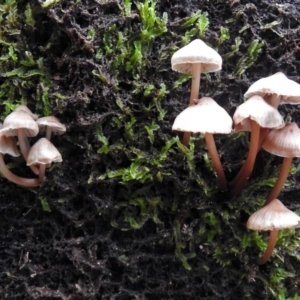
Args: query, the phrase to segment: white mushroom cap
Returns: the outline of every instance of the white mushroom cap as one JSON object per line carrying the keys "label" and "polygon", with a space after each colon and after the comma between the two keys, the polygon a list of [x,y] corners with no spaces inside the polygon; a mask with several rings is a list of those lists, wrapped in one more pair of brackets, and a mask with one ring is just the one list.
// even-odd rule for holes
{"label": "white mushroom cap", "polygon": [[257,211],[250,216],[247,223],[247,227],[252,230],[260,230],[265,231],[272,230],[276,230],[299,227],[300,222],[300,217],[296,214],[290,210],[285,207],[280,200],[274,199],[267,205]]}
{"label": "white mushroom cap", "polygon": [[266,151],[272,154],[282,157],[300,157],[300,130],[296,123],[289,123],[291,124],[286,124],[283,128],[279,129],[272,129],[267,136],[262,144],[262,148]]}
{"label": "white mushroom cap", "polygon": [[[0,135],[0,153],[4,154],[8,154],[15,157],[21,156],[17,148],[16,142],[14,138],[13,137],[9,137],[2,135]],[[0,129],[1,129],[3,125],[1,123],[0,125]]]}
{"label": "white mushroom cap", "polygon": [[25,105],[22,104],[20,105],[15,109],[14,110],[14,111],[18,111],[20,110],[24,111],[30,115],[35,121],[36,119],[37,121],[38,117],[35,113],[34,115],[31,110]]}
{"label": "white mushroom cap", "polygon": [[198,100],[196,105],[190,106],[180,113],[176,118],[173,125],[172,130],[193,132],[210,133],[216,133],[227,134],[232,131],[232,120],[228,113],[210,97],[204,97]]}
{"label": "white mushroom cap", "polygon": [[233,116],[233,121],[235,126],[235,130],[251,131],[251,124],[250,120],[254,120],[257,123],[264,128],[282,128],[284,125],[284,121],[277,109],[270,105],[260,96],[256,95],[250,97],[247,101],[242,104],[238,106]]}
{"label": "white mushroom cap", "polygon": [[285,74],[281,72],[278,72],[268,77],[262,78],[257,81],[251,85],[245,94],[245,98],[249,98],[254,95],[259,95],[263,97],[266,95],[270,95],[274,94],[282,97],[280,103],[299,104],[300,102],[300,85],[294,81],[287,78]]}
{"label": "white mushroom cap", "polygon": [[174,53],[171,59],[172,70],[177,71],[183,73],[191,73],[192,68],[192,64],[197,64],[201,63],[201,72],[204,73],[214,72],[220,70],[222,67],[222,59],[220,55],[213,49],[205,44],[202,40],[196,39]]}
{"label": "white mushroom cap", "polygon": [[40,130],[42,131],[46,130],[46,126],[47,127],[51,128],[51,131],[60,134],[62,134],[66,132],[66,127],[64,124],[60,123],[58,119],[56,117],[52,116],[45,116],[47,117],[42,117],[40,118],[36,121],[38,125]]}
{"label": "white mushroom cap", "polygon": [[37,124],[32,117],[28,113],[23,110],[15,110],[6,117],[3,123],[3,127],[0,131],[0,135],[1,134],[8,136],[17,136],[18,134],[18,130],[20,129],[24,129],[25,135],[29,137],[32,137],[37,135],[39,130]]}
{"label": "white mushroom cap", "polygon": [[62,157],[58,150],[57,149],[50,141],[45,138],[41,138],[32,146],[28,154],[27,159],[27,164],[28,166],[36,164],[49,164],[53,162],[62,162]]}

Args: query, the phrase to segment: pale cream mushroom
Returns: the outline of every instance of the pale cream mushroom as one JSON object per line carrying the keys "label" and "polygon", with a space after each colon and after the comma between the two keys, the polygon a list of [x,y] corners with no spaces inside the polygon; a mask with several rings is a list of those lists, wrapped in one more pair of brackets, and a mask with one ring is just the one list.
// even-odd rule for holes
{"label": "pale cream mushroom", "polygon": [[[14,138],[15,137],[9,137],[2,135],[0,135],[0,171],[4,177],[15,184],[27,187],[35,187],[39,185],[40,183],[38,179],[34,179],[24,178],[16,175],[9,170],[6,165],[3,158],[4,154],[8,154],[14,157],[18,157],[20,155],[17,148],[16,142]],[[0,127],[2,127],[1,123]]]}
{"label": "pale cream mushroom", "polygon": [[27,165],[29,166],[34,165],[38,165],[39,167],[39,179],[42,183],[45,179],[45,169],[47,164],[51,164],[53,162],[62,162],[62,157],[58,150],[57,149],[49,140],[45,138],[41,138],[32,146],[29,152],[27,159]]}
{"label": "pale cream mushroom", "polygon": [[[171,59],[172,70],[177,71],[183,73],[187,73],[192,75],[192,82],[191,87],[190,100],[189,104],[190,106],[194,104],[194,100],[198,98],[200,86],[200,81],[201,73],[205,73],[219,71],[222,67],[222,59],[220,55],[213,49],[205,44],[202,40],[197,39],[180,49],[174,53]],[[190,137],[191,132],[184,132],[183,143],[186,147],[189,143]]]}
{"label": "pale cream mushroom", "polygon": [[35,120],[39,119],[38,118],[38,116],[36,114],[32,113],[32,111],[25,105],[22,104],[20,105],[16,108],[15,107],[14,111],[18,111],[21,110],[27,113]]}
{"label": "pale cream mushroom", "polygon": [[287,78],[285,74],[281,72],[278,72],[268,77],[262,78],[257,81],[251,85],[245,94],[245,98],[249,98],[254,95],[259,95],[263,97],[268,103],[276,108],[278,107],[280,103],[284,104],[300,104],[300,85],[294,81]]}
{"label": "pale cream mushroom", "polygon": [[247,181],[247,180],[252,172],[260,143],[260,133],[262,129],[268,128],[282,128],[284,125],[284,121],[278,110],[269,104],[260,96],[256,95],[251,97],[237,108],[233,116],[233,120],[236,131],[240,130],[251,131],[251,135],[248,155],[244,164],[238,174],[230,184],[233,188],[231,192],[232,196],[236,196],[241,192]]}
{"label": "pale cream mushroom", "polygon": [[228,113],[211,98],[207,97],[204,97],[196,101],[197,105],[190,106],[180,113],[176,118],[172,127],[172,130],[181,131],[186,131],[196,133],[196,132],[204,134],[209,154],[217,174],[220,189],[224,192],[227,188],[227,182],[221,162],[216,147],[213,134],[217,133],[224,134],[229,134],[232,130],[232,120]]}
{"label": "pale cream mushroom", "polygon": [[296,214],[290,210],[285,207],[280,200],[276,199],[272,199],[270,203],[257,211],[250,216],[247,223],[247,227],[252,230],[265,231],[270,231],[270,235],[267,248],[263,255],[256,260],[259,265],[266,263],[271,256],[276,243],[277,238],[278,234],[278,230],[290,228],[294,228],[299,227],[300,221],[300,217]]}
{"label": "pale cream mushroom", "polygon": [[52,133],[62,134],[66,132],[66,128],[64,124],[60,123],[58,119],[56,117],[52,116],[46,116],[40,118],[36,121],[39,127],[40,131],[46,131],[46,137],[49,141],[51,138],[51,133],[54,132]]}
{"label": "pale cream mushroom", "polygon": [[278,196],[288,176],[290,169],[292,163],[293,157],[300,157],[300,130],[296,123],[286,124],[284,128],[278,129],[272,129],[267,136],[262,146],[263,149],[271,154],[283,157],[283,161],[279,175],[275,185],[266,200],[265,205],[269,203]]}

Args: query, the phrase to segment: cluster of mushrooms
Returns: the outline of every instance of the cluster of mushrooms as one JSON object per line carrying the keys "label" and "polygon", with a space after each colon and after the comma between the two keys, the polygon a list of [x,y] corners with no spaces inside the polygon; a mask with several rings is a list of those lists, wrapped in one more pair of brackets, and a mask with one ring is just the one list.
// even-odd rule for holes
{"label": "cluster of mushrooms", "polygon": [[[201,40],[197,39],[175,52],[171,59],[172,69],[182,73],[192,74],[192,82],[189,106],[176,117],[172,129],[184,132],[183,144],[188,147],[191,133],[203,133],[205,139],[209,155],[217,175],[220,191],[229,191],[232,197],[240,195],[252,172],[257,153],[261,148],[274,155],[284,158],[278,178],[263,207],[249,217],[247,224],[248,229],[270,231],[268,246],[264,254],[256,260],[258,264],[264,264],[271,256],[276,243],[278,230],[283,229],[300,227],[300,217],[285,207],[277,198],[284,184],[289,173],[293,157],[300,157],[300,130],[296,123],[290,123],[286,124],[277,109],[280,104],[300,104],[300,85],[289,79],[281,72],[259,80],[252,84],[244,96],[246,101],[237,108],[232,118],[229,114],[210,97],[205,97],[198,99],[201,73],[215,72],[222,68],[222,59],[220,55]],[[227,181],[215,143],[213,134],[228,134],[239,131],[247,131],[251,132],[248,155],[243,165],[237,175],[231,182]]]}
{"label": "cluster of mushrooms", "polygon": [[[50,141],[52,133],[62,134],[66,131],[66,127],[58,121],[58,119],[53,116],[48,116],[39,118],[29,110],[27,106],[23,105],[19,105],[16,109],[7,116],[2,124],[0,124],[0,173],[10,181],[18,185],[26,187],[34,187],[38,186],[45,181],[45,172],[46,168],[50,167],[52,162],[62,162],[62,156],[56,148]],[[8,154],[14,157],[20,156],[20,151],[27,164],[35,175],[35,178],[26,178],[18,176],[9,170],[4,161],[3,155]],[[41,132],[46,132],[45,137],[42,137],[31,146],[28,138],[37,136]]]}

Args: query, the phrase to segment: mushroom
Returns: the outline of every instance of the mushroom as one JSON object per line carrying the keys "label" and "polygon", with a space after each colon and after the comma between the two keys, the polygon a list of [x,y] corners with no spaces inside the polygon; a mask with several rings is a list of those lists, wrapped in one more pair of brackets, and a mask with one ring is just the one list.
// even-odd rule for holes
{"label": "mushroom", "polygon": [[66,129],[65,125],[61,124],[57,118],[53,116],[48,116],[40,118],[36,121],[41,132],[42,131],[46,131],[46,137],[49,141],[51,138],[51,133],[53,132],[55,133],[62,134],[66,132]]}
{"label": "mushroom", "polygon": [[39,117],[35,114],[33,114],[31,110],[25,105],[22,104],[20,105],[16,108],[15,107],[14,111],[18,111],[21,110],[29,114],[32,118],[32,119],[37,120],[38,118]]}
{"label": "mushroom", "polygon": [[210,157],[217,174],[220,189],[224,192],[227,188],[227,182],[215,143],[213,135],[214,133],[229,134],[232,130],[232,120],[228,113],[211,98],[207,97],[204,97],[199,100],[196,100],[196,105],[190,106],[180,113],[176,118],[173,125],[172,130],[180,131],[199,132],[204,133],[205,139]]}
{"label": "mushroom", "polygon": [[[198,97],[200,86],[200,77],[201,73],[205,73],[214,72],[220,70],[222,66],[222,59],[220,55],[213,49],[205,44],[202,40],[197,39],[180,49],[174,53],[171,59],[172,70],[177,71],[183,73],[187,73],[192,75],[192,81],[189,106],[194,105],[194,100],[199,98]],[[183,143],[186,147],[189,143],[190,137],[191,132],[184,132]]]}
{"label": "mushroom", "polygon": [[293,157],[300,157],[300,130],[296,123],[286,124],[284,128],[278,129],[272,129],[267,136],[262,146],[263,149],[271,154],[283,157],[283,161],[279,175],[275,185],[266,200],[265,205],[269,203],[278,196],[284,184],[289,173],[292,162]]}
{"label": "mushroom", "polygon": [[[3,155],[8,154],[12,156],[17,157],[20,155],[17,148],[15,140],[13,137],[9,137],[2,135],[0,135],[0,170],[3,176],[7,178],[10,181],[16,184],[27,187],[35,187],[39,185],[40,183],[38,179],[30,179],[21,177],[16,175],[9,170],[6,165],[4,161]],[[2,127],[2,123],[1,125],[0,127]]]}
{"label": "mushroom", "polygon": [[261,257],[256,260],[259,265],[266,263],[271,256],[276,243],[277,238],[278,234],[278,230],[290,228],[295,228],[299,226],[300,222],[300,217],[296,214],[290,210],[285,207],[280,200],[276,199],[272,199],[270,203],[257,211],[250,216],[247,223],[247,227],[252,230],[270,231],[270,234],[267,249]]}
{"label": "mushroom", "polygon": [[251,97],[237,108],[233,116],[233,121],[235,126],[235,130],[242,130],[251,131],[251,135],[248,155],[246,160],[244,164],[238,174],[230,184],[233,188],[231,192],[232,196],[235,196],[239,194],[245,185],[253,169],[256,157],[259,147],[260,134],[261,128],[282,128],[284,125],[284,121],[278,110],[266,102],[264,100],[261,96],[255,95]]}
{"label": "mushroom", "polygon": [[53,162],[62,162],[62,157],[58,150],[57,149],[49,140],[45,138],[41,138],[32,146],[28,154],[27,159],[27,164],[28,166],[35,165],[39,165],[39,181],[44,183],[45,179],[45,169],[47,164],[51,164]]}
{"label": "mushroom", "polygon": [[278,107],[280,103],[296,104],[300,104],[300,85],[294,81],[287,78],[285,74],[281,72],[278,72],[268,77],[262,78],[257,81],[251,85],[245,94],[245,98],[249,98],[254,95],[259,95],[263,97],[268,103],[276,108]]}

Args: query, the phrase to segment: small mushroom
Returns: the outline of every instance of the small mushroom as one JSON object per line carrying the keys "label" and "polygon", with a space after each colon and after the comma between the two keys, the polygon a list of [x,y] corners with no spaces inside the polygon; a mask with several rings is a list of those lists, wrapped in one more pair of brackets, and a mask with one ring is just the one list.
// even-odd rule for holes
{"label": "small mushroom", "polygon": [[270,193],[267,198],[265,205],[271,202],[273,198],[277,198],[288,176],[290,169],[292,163],[293,157],[300,157],[300,130],[296,123],[286,124],[284,128],[278,129],[272,129],[267,136],[262,146],[263,149],[271,154],[283,157],[283,161],[279,175],[275,185]]}
{"label": "small mushroom", "polygon": [[267,249],[261,257],[256,260],[259,265],[266,263],[271,256],[274,248],[275,247],[278,234],[278,230],[283,229],[291,228],[295,228],[299,226],[300,222],[300,217],[296,214],[284,206],[281,201],[277,199],[273,199],[270,203],[257,211],[250,216],[247,223],[247,227],[252,230],[270,231],[270,234]]}
{"label": "small mushroom", "polygon": [[52,133],[62,134],[66,132],[66,128],[65,125],[61,124],[57,118],[53,116],[48,116],[40,118],[36,121],[39,127],[40,131],[46,131],[46,137],[49,141],[51,138],[51,133],[54,132]]}
{"label": "small mushroom", "polygon": [[228,113],[211,98],[207,97],[204,97],[196,101],[197,105],[190,106],[180,113],[176,118],[173,125],[172,130],[181,131],[197,132],[204,133],[205,139],[210,157],[217,174],[220,189],[224,192],[227,188],[227,182],[219,156],[213,135],[214,133],[229,134],[232,130],[232,120]]}
{"label": "small mushroom", "polygon": [[[16,175],[9,170],[6,165],[4,161],[3,155],[8,154],[12,156],[17,157],[20,155],[18,151],[14,137],[9,137],[2,135],[0,135],[0,171],[4,177],[5,177],[10,181],[18,185],[24,186],[27,187],[35,187],[39,185],[40,183],[38,179],[34,179],[24,178]],[[2,123],[1,125],[0,127],[2,127]]]}
{"label": "small mushroom", "polygon": [[27,159],[27,165],[29,166],[34,165],[38,165],[39,167],[39,181],[44,183],[45,179],[45,169],[47,164],[51,164],[53,162],[62,162],[62,157],[58,150],[57,149],[49,140],[45,138],[41,138],[32,146],[28,154]]}
{"label": "small mushroom", "polygon": [[[187,73],[192,75],[192,81],[189,106],[194,105],[194,100],[199,98],[198,97],[200,86],[200,77],[201,73],[205,73],[214,72],[220,70],[222,66],[222,59],[220,55],[213,49],[205,44],[201,39],[197,39],[175,52],[171,59],[172,70],[183,73]],[[191,132],[184,132],[183,143],[186,147],[189,143],[190,137]]]}
{"label": "small mushroom", "polygon": [[237,196],[241,192],[247,181],[253,169],[256,157],[260,145],[261,128],[282,128],[284,125],[284,121],[277,109],[270,105],[260,96],[254,95],[245,102],[238,107],[235,112],[233,117],[233,121],[235,126],[235,130],[247,130],[251,131],[251,135],[248,155],[246,160],[239,173],[230,184],[233,188],[231,192],[232,196]]}

